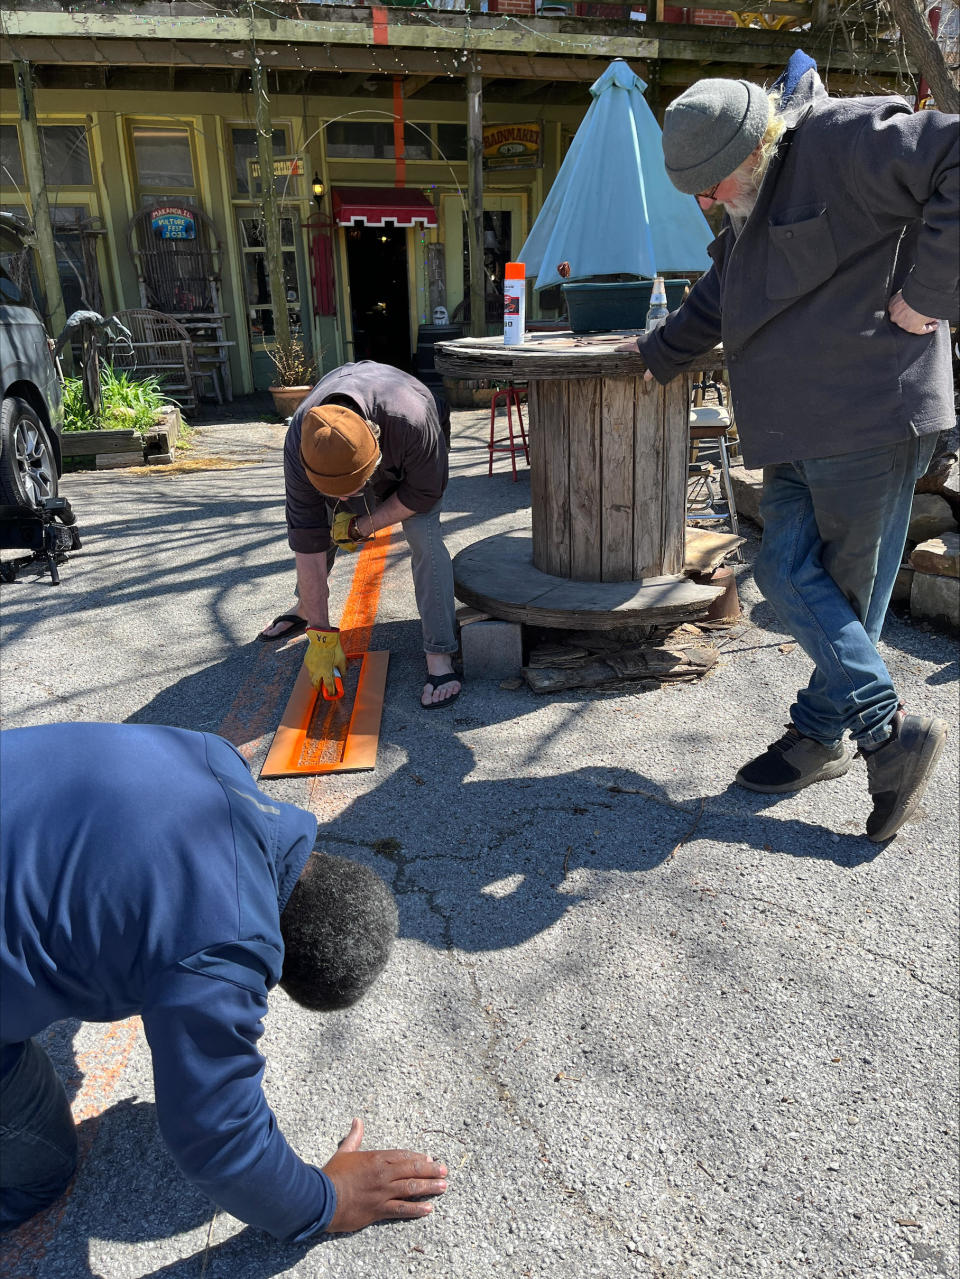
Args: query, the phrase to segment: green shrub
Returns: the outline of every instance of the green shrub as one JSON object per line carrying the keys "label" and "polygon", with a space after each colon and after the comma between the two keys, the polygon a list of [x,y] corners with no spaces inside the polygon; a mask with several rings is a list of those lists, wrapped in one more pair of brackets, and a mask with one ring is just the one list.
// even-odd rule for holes
{"label": "green shrub", "polygon": [[157,423],[160,409],[171,401],[171,397],[163,391],[161,382],[155,375],[136,380],[127,372],[105,364],[101,369],[101,392],[102,414],[99,419],[88,409],[83,399],[81,379],[77,378],[65,378],[63,389],[64,411],[64,431],[78,431],[100,429],[134,429],[143,434]]}

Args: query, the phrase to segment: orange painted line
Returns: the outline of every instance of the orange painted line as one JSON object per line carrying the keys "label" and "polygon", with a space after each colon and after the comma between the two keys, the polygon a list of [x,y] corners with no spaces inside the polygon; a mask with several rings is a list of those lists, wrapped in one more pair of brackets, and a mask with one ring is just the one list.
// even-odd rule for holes
{"label": "orange painted line", "polygon": [[[325,701],[313,687],[305,668],[301,670],[259,776],[263,778],[344,771],[343,756],[358,703],[366,710],[360,722],[369,722],[369,709],[359,695],[365,681],[362,665],[352,712],[348,714],[349,699],[345,696],[332,702]],[[383,575],[391,539],[389,530],[383,530],[363,546],[359,553],[352,584],[341,617],[341,641],[350,663],[357,654],[365,657],[377,612]],[[350,671],[342,673],[346,682]]]}
{"label": "orange painted line", "polygon": [[387,8],[380,5],[371,5],[373,40],[374,45],[387,45],[389,41]]}

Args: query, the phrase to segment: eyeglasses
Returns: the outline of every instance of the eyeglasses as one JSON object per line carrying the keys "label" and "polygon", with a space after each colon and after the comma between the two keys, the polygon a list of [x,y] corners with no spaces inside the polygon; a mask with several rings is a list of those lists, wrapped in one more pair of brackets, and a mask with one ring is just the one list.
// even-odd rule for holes
{"label": "eyeglasses", "polygon": [[712,202],[716,202],[716,194],[723,180],[721,180],[708,190],[697,194],[695,197],[698,200],[707,200]]}

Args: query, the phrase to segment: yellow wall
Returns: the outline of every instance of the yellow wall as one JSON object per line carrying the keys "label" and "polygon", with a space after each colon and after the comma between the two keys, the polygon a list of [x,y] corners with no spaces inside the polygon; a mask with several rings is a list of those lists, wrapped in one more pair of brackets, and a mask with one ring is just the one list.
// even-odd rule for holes
{"label": "yellow wall", "polygon": [[[127,226],[137,206],[129,139],[130,122],[182,124],[190,129],[194,144],[197,191],[202,207],[213,219],[224,245],[222,289],[229,338],[237,343],[230,353],[235,392],[248,392],[263,376],[262,344],[250,344],[236,208],[256,203],[256,197],[243,199],[234,195],[230,127],[253,127],[251,98],[247,94],[139,93],[99,90],[37,90],[40,124],[86,122],[94,176],[93,188],[56,190],[61,203],[87,204],[91,214],[102,218],[108,234],[99,241],[100,272],[107,310],[141,305],[136,274],[127,246]],[[298,222],[302,310],[314,348],[323,347],[323,367],[330,368],[350,357],[350,314],[346,296],[344,236],[338,231],[337,319],[312,319],[306,233],[302,225],[314,210],[309,181],[316,170],[328,185],[323,211],[329,214],[331,186],[393,186],[395,175],[394,160],[328,159],[324,142],[325,124],[335,119],[392,121],[392,98],[300,98],[277,96],[270,103],[273,127],[286,126],[295,153],[304,157],[300,192],[283,206]],[[434,240],[446,242],[447,306],[451,313],[463,294],[461,209],[468,189],[465,162],[407,161],[404,185],[423,189],[438,210],[438,228],[425,231],[418,226],[407,232],[411,339],[415,345],[417,325],[433,322],[426,282],[425,245]],[[585,90],[583,108],[560,107],[544,110],[533,104],[485,106],[484,123],[542,123],[544,169],[485,173],[485,207],[513,211],[513,252],[518,251],[558,168],[561,124],[574,129],[589,103]],[[413,124],[466,123],[464,102],[437,103],[417,97],[403,104],[405,119]],[[15,114],[0,115],[3,123],[15,123]],[[6,207],[16,207],[16,196],[6,200]]]}

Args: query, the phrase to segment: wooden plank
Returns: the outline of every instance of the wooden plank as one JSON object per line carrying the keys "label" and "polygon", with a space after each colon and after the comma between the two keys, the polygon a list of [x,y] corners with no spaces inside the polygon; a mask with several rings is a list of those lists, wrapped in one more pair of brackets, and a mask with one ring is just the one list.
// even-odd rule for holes
{"label": "wooden plank", "polygon": [[545,489],[546,465],[546,447],[547,431],[543,422],[543,414],[550,414],[549,390],[547,394],[548,403],[541,408],[541,383],[534,380],[527,384],[527,427],[530,467],[532,526],[533,541],[535,546],[545,544],[551,533],[547,524],[548,516],[547,497]]}
{"label": "wooden plank", "polygon": [[688,428],[691,382],[690,375],[680,375],[662,389],[663,410],[664,414],[661,522],[661,572],[682,572],[684,561],[684,539],[689,448],[688,441]]}
{"label": "wooden plank", "polygon": [[[354,706],[344,750],[340,771],[352,771],[369,770],[375,768],[390,651],[376,651],[365,654],[359,678]],[[322,771],[335,771],[329,767]]]}
{"label": "wooden plank", "polygon": [[596,581],[603,580],[602,549],[602,520],[603,508],[601,478],[601,383],[599,378],[574,380],[569,384],[567,404],[569,431],[569,514],[570,576],[575,579]]}
{"label": "wooden plank", "polygon": [[[313,686],[305,665],[300,671],[259,776],[269,778],[371,769],[375,767],[389,656],[389,651],[364,653],[349,725],[342,743],[320,743],[310,738],[310,729],[320,694]],[[329,745],[340,748],[330,752]]]}
{"label": "wooden plank", "polygon": [[142,449],[136,451],[122,452],[99,453],[95,455],[95,466],[96,470],[107,469],[116,469],[144,465],[144,455]]}
{"label": "wooden plank", "polygon": [[633,469],[632,475],[634,516],[632,554],[634,579],[662,574],[662,515],[663,455],[663,388],[657,385],[652,389],[638,378],[638,395],[636,400]]}
{"label": "wooden plank", "polygon": [[142,442],[138,432],[128,429],[119,430],[96,430],[76,432],[66,431],[61,434],[61,454],[64,458],[116,452],[129,452],[142,447]]}
{"label": "wooden plank", "polygon": [[[616,351],[617,345],[641,330],[631,329],[603,333],[575,334],[568,330],[528,333],[524,342],[516,346],[505,346],[502,337],[466,338],[434,345],[434,355],[437,371],[452,377],[472,379],[488,378],[496,380],[523,382],[535,378],[541,381],[587,377],[641,377],[646,367],[638,351]],[[719,347],[690,363],[691,372],[704,367],[719,368],[724,366],[724,351]]]}
{"label": "wooden plank", "polygon": [[571,563],[570,532],[569,426],[566,384],[553,382],[539,384],[537,400],[538,419],[534,422],[531,415],[531,431],[539,437],[538,456],[543,469],[537,491],[542,495],[534,535],[534,557],[541,570],[563,577],[569,576]]}
{"label": "wooden plank", "polygon": [[620,378],[605,381],[603,385],[603,401],[601,414],[602,454],[602,479],[601,484],[603,581],[630,581],[633,577],[633,488],[635,400],[640,393],[637,379]]}

